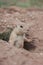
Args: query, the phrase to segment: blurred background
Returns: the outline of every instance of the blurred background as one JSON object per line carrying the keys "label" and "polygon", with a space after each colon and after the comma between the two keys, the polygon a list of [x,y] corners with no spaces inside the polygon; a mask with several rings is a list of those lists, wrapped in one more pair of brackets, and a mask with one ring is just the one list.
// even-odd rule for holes
{"label": "blurred background", "polygon": [[25,8],[29,8],[27,7],[32,8],[43,8],[43,0],[0,0],[0,7],[4,7],[13,6],[13,5]]}

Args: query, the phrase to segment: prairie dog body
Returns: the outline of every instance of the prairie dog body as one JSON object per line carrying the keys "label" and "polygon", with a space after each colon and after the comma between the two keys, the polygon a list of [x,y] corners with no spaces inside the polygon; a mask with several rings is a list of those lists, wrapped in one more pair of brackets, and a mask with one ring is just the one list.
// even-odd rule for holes
{"label": "prairie dog body", "polygon": [[12,45],[13,45],[19,48],[23,48],[24,44],[25,31],[24,32],[23,26],[19,25],[18,24],[12,32],[9,39],[9,44]]}
{"label": "prairie dog body", "polygon": [[12,32],[9,39],[9,43],[12,47],[13,45],[19,48],[23,48],[24,44],[24,40],[25,41],[31,42],[33,40],[29,39],[29,41],[25,36],[26,31],[27,32],[26,28],[22,25],[17,25],[13,31]]}

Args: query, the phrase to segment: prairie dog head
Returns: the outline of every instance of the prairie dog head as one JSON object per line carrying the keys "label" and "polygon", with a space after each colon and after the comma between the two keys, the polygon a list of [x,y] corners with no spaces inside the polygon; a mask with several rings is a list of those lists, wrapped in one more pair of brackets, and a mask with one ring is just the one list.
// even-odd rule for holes
{"label": "prairie dog head", "polygon": [[15,30],[17,31],[14,31],[18,34],[24,34],[25,32],[24,26],[22,24],[20,25],[16,25]]}

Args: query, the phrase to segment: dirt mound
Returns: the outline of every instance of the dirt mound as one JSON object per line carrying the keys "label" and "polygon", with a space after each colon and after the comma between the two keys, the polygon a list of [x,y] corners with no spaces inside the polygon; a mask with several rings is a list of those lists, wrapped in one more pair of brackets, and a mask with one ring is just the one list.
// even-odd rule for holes
{"label": "dirt mound", "polygon": [[37,65],[35,64],[40,65],[42,65],[43,63],[43,53],[31,53],[23,49],[19,49],[15,47],[10,47],[7,42],[6,42],[2,40],[0,40],[0,65],[19,65],[17,64],[22,65],[35,65],[33,64]]}
{"label": "dirt mound", "polygon": [[14,28],[16,24],[20,23],[21,22],[28,24],[34,23],[33,24],[33,25],[29,27],[28,32],[28,36],[26,36],[30,38],[34,40],[30,43],[25,42],[24,45],[24,49],[18,49],[14,47],[10,47],[8,43],[4,41],[0,40],[0,65],[37,65],[35,64],[40,65],[42,65],[43,63],[43,10],[36,10],[30,9],[32,10],[28,9],[24,9],[16,7],[11,7],[9,8],[4,9],[6,8],[2,9],[0,9],[0,30],[1,34],[2,32],[7,30],[7,28],[10,28],[8,27],[13,28]]}
{"label": "dirt mound", "polygon": [[[33,25],[29,27],[29,31],[28,31],[28,34],[30,38],[32,38],[34,40],[33,43],[36,46],[36,48],[34,52],[43,52],[43,10],[37,10],[37,9],[24,9],[14,6],[13,7],[12,6],[8,8],[5,9],[6,8],[2,9],[2,13],[0,12],[0,32],[4,30],[5,31],[9,26],[10,28],[14,28],[16,24],[18,24],[18,23],[22,22],[27,24],[30,24],[33,23]],[[4,29],[5,29],[5,30]],[[31,47],[30,48],[31,48]]]}

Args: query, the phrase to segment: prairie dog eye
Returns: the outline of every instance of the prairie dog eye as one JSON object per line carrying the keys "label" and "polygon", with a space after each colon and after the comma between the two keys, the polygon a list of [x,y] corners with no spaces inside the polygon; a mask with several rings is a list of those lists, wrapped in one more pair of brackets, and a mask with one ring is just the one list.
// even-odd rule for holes
{"label": "prairie dog eye", "polygon": [[20,27],[23,28],[22,24]]}

